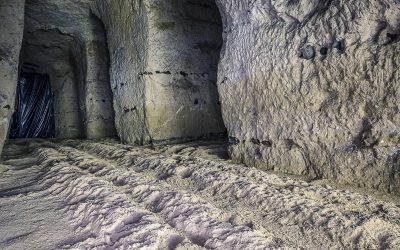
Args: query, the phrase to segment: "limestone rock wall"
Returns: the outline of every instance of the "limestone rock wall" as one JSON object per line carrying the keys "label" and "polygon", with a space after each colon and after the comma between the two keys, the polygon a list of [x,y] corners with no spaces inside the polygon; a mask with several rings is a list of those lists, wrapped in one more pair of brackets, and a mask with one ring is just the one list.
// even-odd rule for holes
{"label": "limestone rock wall", "polygon": [[217,69],[222,43],[222,27],[221,18],[214,0],[179,1],[173,0],[160,0],[147,2],[149,35],[148,64],[142,77],[146,82],[146,115],[148,119],[149,132],[154,142],[178,138],[195,137],[221,134],[225,130],[220,109],[218,92],[216,84],[217,80]]}
{"label": "limestone rock wall", "polygon": [[[400,63],[400,6],[396,0],[331,0],[327,1],[243,0],[116,0],[112,1],[94,0],[26,0],[25,39],[22,56],[24,69],[49,74],[55,90],[58,137],[74,137],[99,138],[117,133],[123,142],[137,144],[177,141],[223,133],[225,129],[221,116],[221,112],[230,137],[230,154],[235,160],[265,169],[320,178],[328,178],[342,183],[400,193],[400,77],[398,67]],[[0,93],[0,146],[6,137],[17,81],[18,53],[22,37],[23,1],[4,1],[0,5],[0,15],[5,21],[0,26],[9,36],[0,37],[0,73],[5,72]]]}
{"label": "limestone rock wall", "polygon": [[56,134],[58,138],[98,138],[115,135],[116,129],[121,140],[128,143],[142,144],[184,140],[223,134],[225,130],[222,119],[218,93],[216,83],[219,54],[222,43],[222,23],[214,0],[172,1],[149,0],[145,1],[55,0],[27,0],[25,11],[25,35],[21,65],[25,71],[49,74],[55,95]]}
{"label": "limestone rock wall", "polygon": [[49,72],[49,75],[54,93],[54,103],[55,129],[55,134],[56,138],[83,138],[84,134],[84,129],[82,125],[82,118],[80,110],[78,88],[76,84],[76,74],[72,65],[64,62],[66,61],[56,61],[50,66],[46,68],[46,72]]}
{"label": "limestone rock wall", "polygon": [[91,15],[89,23],[93,31],[94,39],[74,48],[73,52],[78,72],[78,83],[80,90],[79,96],[80,98],[81,108],[85,138],[90,139],[95,139],[107,137],[115,137],[116,133],[114,118],[113,99],[110,82],[109,69],[110,68],[107,44],[105,38],[105,32],[104,27],[100,20],[93,15]]}
{"label": "limestone rock wall", "polygon": [[[79,98],[79,91],[77,83],[77,76],[69,48],[70,44],[75,40],[70,36],[61,34],[58,30],[38,30],[34,29],[25,33],[22,54],[22,71],[27,72],[31,72],[49,75],[54,97],[55,134],[57,138],[82,138],[84,133],[82,123]],[[32,17],[28,14],[27,21]],[[31,7],[27,4],[27,9]]]}
{"label": "limestone rock wall", "polygon": [[18,74],[19,58],[23,35],[24,23],[24,10],[25,0],[2,0],[0,3],[0,60],[0,154],[1,154],[3,146],[8,134],[11,116],[14,108],[16,88],[18,79]]}
{"label": "limestone rock wall", "polygon": [[106,28],[111,61],[111,83],[114,95],[114,106],[116,114],[116,125],[120,138],[124,141],[130,143],[155,143],[159,142],[192,138],[223,133],[225,129],[221,117],[216,84],[217,78],[217,68],[220,48],[222,43],[220,18],[214,1],[163,1],[159,0],[137,1],[99,1],[93,3],[93,11],[104,23]]}
{"label": "limestone rock wall", "polygon": [[114,116],[111,91],[109,80],[109,64],[104,26],[91,12],[89,4],[92,0],[74,1],[27,0],[26,7],[25,33],[23,55],[24,70],[49,74],[55,97],[55,112],[56,138],[86,138],[90,139],[115,136]]}
{"label": "limestone rock wall", "polygon": [[100,0],[92,2],[92,12],[101,19],[107,32],[107,37],[110,59],[110,78],[114,99],[115,123],[120,139],[124,142],[135,143],[139,144],[149,142],[150,138],[148,134],[144,103],[145,93],[144,89],[145,85],[144,81],[139,77],[141,72],[144,72],[145,66],[147,62],[147,19],[145,13],[143,2],[138,0],[128,1],[123,0],[107,1]]}
{"label": "limestone rock wall", "polygon": [[398,66],[400,62],[400,5],[395,0],[359,0],[353,1],[335,0],[325,1],[315,0],[311,1],[257,0],[253,1],[233,0],[217,0],[224,24],[224,46],[220,63],[218,84],[221,98],[224,120],[230,135],[230,152],[233,158],[251,165],[287,173],[329,178],[344,183],[400,193],[400,83]]}

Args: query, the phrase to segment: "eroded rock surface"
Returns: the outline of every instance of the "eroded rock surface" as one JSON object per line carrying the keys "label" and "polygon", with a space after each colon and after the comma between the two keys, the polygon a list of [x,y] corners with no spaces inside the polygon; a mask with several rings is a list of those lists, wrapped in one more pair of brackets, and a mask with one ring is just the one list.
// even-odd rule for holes
{"label": "eroded rock surface", "polygon": [[12,114],[14,110],[15,97],[16,93],[16,87],[18,79],[18,74],[19,58],[22,41],[24,25],[24,10],[25,0],[5,0],[0,2],[0,63],[0,154],[1,154],[3,146],[8,134]]}
{"label": "eroded rock surface", "polygon": [[218,142],[202,142],[153,148],[125,146],[111,141],[66,141],[59,143],[47,141],[16,141],[5,148],[3,161],[0,166],[0,198],[2,229],[0,233],[0,249],[48,248],[67,249],[117,248],[130,249],[297,249],[345,249],[396,249],[400,243],[400,210],[398,200],[391,198],[387,201],[353,192],[268,173],[258,169],[232,163],[222,158],[225,144]]}
{"label": "eroded rock surface", "polygon": [[22,54],[23,66],[24,71],[49,74],[54,93],[55,103],[54,108],[57,138],[86,138],[91,139],[116,136],[114,121],[113,101],[109,77],[109,59],[105,32],[102,22],[91,13],[90,6],[91,0],[79,1],[71,1],[27,0],[26,5],[25,35]]}
{"label": "eroded rock surface", "polygon": [[289,173],[328,178],[344,183],[400,193],[400,147],[400,101],[399,69],[400,35],[399,23],[400,9],[398,2],[393,0],[377,1],[370,0],[350,1],[335,0],[329,1],[287,1],[279,0],[267,1],[217,0],[224,24],[224,47],[219,67],[219,86],[224,120],[231,137],[230,151],[233,158],[253,166]]}
{"label": "eroded rock surface", "polygon": [[161,142],[221,134],[226,131],[222,121],[216,84],[219,53],[222,42],[221,34],[222,30],[220,17],[214,1],[159,1],[154,0],[129,2],[121,0],[116,1],[95,1],[92,8],[94,12],[104,23],[106,27],[111,60],[111,84],[114,94],[114,106],[116,113],[116,126],[120,137],[124,142],[135,143]]}

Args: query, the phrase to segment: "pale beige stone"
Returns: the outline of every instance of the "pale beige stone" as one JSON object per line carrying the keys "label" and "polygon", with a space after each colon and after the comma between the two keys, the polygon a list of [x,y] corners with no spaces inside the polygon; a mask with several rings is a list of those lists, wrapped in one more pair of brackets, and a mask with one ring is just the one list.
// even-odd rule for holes
{"label": "pale beige stone", "polygon": [[400,153],[398,140],[400,129],[399,97],[400,93],[399,76],[399,27],[400,5],[394,1],[364,1],[285,1],[281,0],[267,1],[217,0],[224,22],[224,45],[219,70],[219,86],[224,120],[231,137],[230,151],[233,158],[253,166],[294,174],[306,175],[316,178],[325,177],[344,183],[399,193]]}
{"label": "pale beige stone", "polygon": [[15,99],[15,95],[18,78],[19,55],[22,42],[24,22],[24,10],[25,0],[2,0],[0,3],[0,69],[0,154],[1,154],[3,146],[8,134],[10,123],[12,112],[13,114]]}

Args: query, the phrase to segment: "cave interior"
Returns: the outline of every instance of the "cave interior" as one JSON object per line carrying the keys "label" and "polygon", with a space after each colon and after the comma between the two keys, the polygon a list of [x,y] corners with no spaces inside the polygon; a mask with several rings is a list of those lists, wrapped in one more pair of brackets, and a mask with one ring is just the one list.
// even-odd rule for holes
{"label": "cave interior", "polygon": [[312,0],[46,0],[0,0],[0,249],[333,249],[399,249],[400,243],[400,33],[400,5],[398,0]]}
{"label": "cave interior", "polygon": [[[110,67],[110,55],[104,23],[83,3],[53,5],[44,1],[27,0],[25,7],[24,33],[19,66],[20,74],[48,75],[51,85],[54,126],[54,135],[24,136],[28,138],[52,137],[58,139],[86,139],[119,138],[123,141],[132,142],[130,137],[124,129],[116,129],[123,125],[116,118],[114,107],[118,107],[118,119],[127,119],[119,116],[134,116],[140,107],[130,105],[129,95],[121,97],[120,93],[128,82],[112,82],[110,74],[117,74]],[[179,11],[164,17],[165,21],[158,21],[155,28],[160,35],[167,36],[163,44],[150,40],[155,49],[162,48],[160,53],[169,54],[168,60],[174,60],[172,67],[161,68],[154,64],[154,71],[139,72],[144,58],[136,57],[137,61],[128,66],[140,76],[148,79],[131,79],[132,92],[136,85],[144,84],[137,82],[145,81],[148,95],[140,101],[145,102],[143,110],[147,119],[144,123],[129,119],[121,122],[131,130],[145,131],[132,141],[140,145],[169,142],[178,142],[206,138],[223,138],[226,133],[222,118],[218,93],[216,85],[219,55],[222,45],[222,24],[217,7],[212,0],[201,4],[189,1],[178,5]],[[170,6],[166,3],[160,11],[169,11]],[[16,107],[13,115],[17,117],[19,112]],[[11,134],[8,138],[17,138]],[[17,98],[15,107],[19,106]],[[66,11],[60,8],[69,8]],[[178,26],[183,21],[184,25]]]}

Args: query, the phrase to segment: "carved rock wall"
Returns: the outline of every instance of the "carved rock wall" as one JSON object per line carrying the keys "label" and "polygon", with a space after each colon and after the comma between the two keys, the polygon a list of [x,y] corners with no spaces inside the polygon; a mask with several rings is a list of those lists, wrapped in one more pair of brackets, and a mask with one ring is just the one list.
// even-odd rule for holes
{"label": "carved rock wall", "polygon": [[0,155],[9,131],[10,121],[14,108],[16,88],[16,84],[18,80],[18,74],[19,58],[23,35],[24,19],[24,10],[25,0],[2,0],[0,3],[0,35],[0,61]]}
{"label": "carved rock wall", "polygon": [[111,84],[114,95],[114,106],[116,114],[116,126],[120,137],[124,142],[144,144],[171,141],[176,141],[224,133],[225,129],[221,117],[218,94],[216,84],[219,53],[222,42],[221,31],[221,23],[217,8],[213,1],[133,1],[129,2],[120,0],[111,2],[103,1],[97,1],[93,3],[93,11],[104,23],[106,28],[111,61]]}
{"label": "carved rock wall", "polygon": [[68,1],[28,0],[26,4],[25,36],[24,40],[22,62],[24,71],[28,71],[49,74],[55,97],[54,106],[57,138],[85,138],[92,139],[116,136],[112,96],[109,81],[109,64],[105,31],[102,23],[90,12],[90,0],[80,1]]}
{"label": "carved rock wall", "polygon": [[275,0],[267,1],[217,0],[224,21],[224,45],[219,71],[219,86],[224,120],[230,135],[230,151],[233,158],[253,166],[288,173],[328,178],[344,183],[399,193],[400,189],[400,148],[400,101],[399,66],[400,8],[398,2],[389,0],[381,1],[364,0],[354,1],[333,0],[329,1],[291,1]]}

